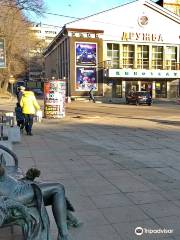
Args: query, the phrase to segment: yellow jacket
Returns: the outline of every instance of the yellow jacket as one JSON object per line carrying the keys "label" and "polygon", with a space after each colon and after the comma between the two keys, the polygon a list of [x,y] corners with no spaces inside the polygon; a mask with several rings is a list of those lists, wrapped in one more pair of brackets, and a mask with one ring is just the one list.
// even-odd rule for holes
{"label": "yellow jacket", "polygon": [[22,112],[25,114],[35,114],[38,109],[39,111],[40,107],[33,92],[31,91],[24,91],[21,99],[20,104],[22,108]]}

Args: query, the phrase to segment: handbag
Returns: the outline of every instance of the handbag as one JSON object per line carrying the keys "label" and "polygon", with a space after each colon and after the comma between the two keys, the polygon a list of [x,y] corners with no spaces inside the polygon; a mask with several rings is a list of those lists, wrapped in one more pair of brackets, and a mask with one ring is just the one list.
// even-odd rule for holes
{"label": "handbag", "polygon": [[41,122],[42,121],[43,113],[42,115],[42,110],[37,110],[36,113],[36,120],[37,122]]}

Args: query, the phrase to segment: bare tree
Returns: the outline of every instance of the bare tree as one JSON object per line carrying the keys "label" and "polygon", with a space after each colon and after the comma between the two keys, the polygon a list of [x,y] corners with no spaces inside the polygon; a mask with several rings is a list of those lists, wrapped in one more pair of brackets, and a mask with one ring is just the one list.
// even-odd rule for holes
{"label": "bare tree", "polygon": [[4,6],[12,8],[13,7],[18,8],[20,10],[25,10],[32,11],[37,14],[41,14],[43,9],[44,9],[44,1],[42,0],[0,0],[1,7],[2,6]]}
{"label": "bare tree", "polygon": [[37,8],[37,13],[40,13],[41,1],[35,0],[16,0],[18,1],[12,0],[0,0],[1,7],[0,18],[0,30],[1,30],[0,34],[4,37],[5,41],[6,51],[6,68],[0,70],[0,91],[6,91],[8,87],[9,76],[12,75],[17,76],[21,74],[26,71],[28,58],[29,58],[29,49],[34,48],[37,43],[37,40],[30,30],[31,24],[27,20],[22,10],[24,9],[28,9],[28,7],[32,10]]}

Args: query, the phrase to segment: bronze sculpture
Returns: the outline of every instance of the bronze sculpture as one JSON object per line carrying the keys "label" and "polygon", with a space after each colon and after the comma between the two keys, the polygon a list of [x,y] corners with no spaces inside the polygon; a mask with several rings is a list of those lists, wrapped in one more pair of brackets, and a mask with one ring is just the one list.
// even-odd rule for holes
{"label": "bronze sculpture", "polygon": [[[51,238],[49,231],[49,220],[45,206],[52,205],[52,210],[58,230],[58,236],[57,240],[71,240],[72,238],[68,231],[67,221],[69,221],[70,225],[75,227],[79,227],[79,222],[76,217],[72,215],[73,208],[71,204],[68,199],[66,199],[64,186],[59,183],[45,183],[37,182],[33,181],[34,177],[29,180],[28,171],[25,178],[21,179],[17,179],[11,176],[6,173],[6,167],[2,165],[4,165],[3,156],[1,156],[0,175],[0,196],[1,200],[0,209],[0,225],[13,220],[18,224],[22,226],[26,240],[50,240]],[[33,208],[37,209],[35,214]],[[39,218],[37,221],[37,214]],[[33,172],[32,168],[31,170],[32,174]]]}

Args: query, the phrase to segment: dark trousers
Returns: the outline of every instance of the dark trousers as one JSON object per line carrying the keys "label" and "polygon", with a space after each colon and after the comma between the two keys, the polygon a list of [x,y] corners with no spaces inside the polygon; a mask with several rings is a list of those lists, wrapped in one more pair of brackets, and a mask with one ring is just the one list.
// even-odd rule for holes
{"label": "dark trousers", "polygon": [[91,101],[95,102],[95,99],[93,93],[90,92],[89,95],[89,100],[93,100]]}
{"label": "dark trousers", "polygon": [[17,120],[17,126],[19,126],[21,130],[24,128],[24,120]]}
{"label": "dark trousers", "polygon": [[33,120],[34,115],[32,114],[24,114],[25,122],[25,129],[28,135],[29,132],[30,134],[32,130]]}

